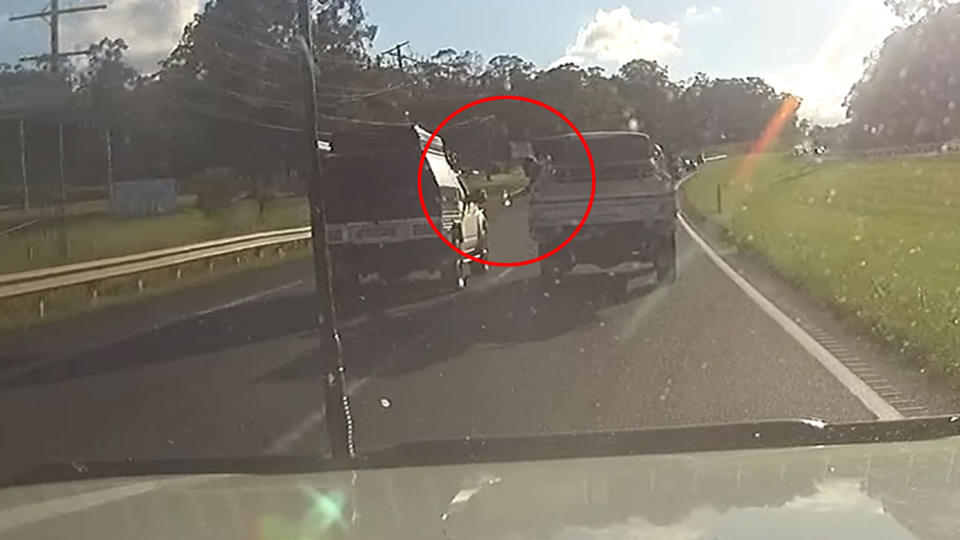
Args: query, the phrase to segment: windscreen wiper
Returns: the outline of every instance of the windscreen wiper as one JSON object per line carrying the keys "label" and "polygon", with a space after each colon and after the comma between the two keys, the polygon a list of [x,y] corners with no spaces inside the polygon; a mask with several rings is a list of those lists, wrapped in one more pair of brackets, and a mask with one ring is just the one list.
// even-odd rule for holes
{"label": "windscreen wiper", "polygon": [[634,430],[556,434],[527,436],[449,439],[405,443],[361,454],[351,459],[334,459],[319,455],[265,455],[245,457],[220,457],[78,462],[42,464],[0,481],[0,486],[25,485],[85,479],[164,475],[217,474],[226,473],[268,475],[470,464],[705,452],[930,440],[960,435],[960,415],[895,420],[830,424],[812,419],[766,421],[742,423],[646,428]]}

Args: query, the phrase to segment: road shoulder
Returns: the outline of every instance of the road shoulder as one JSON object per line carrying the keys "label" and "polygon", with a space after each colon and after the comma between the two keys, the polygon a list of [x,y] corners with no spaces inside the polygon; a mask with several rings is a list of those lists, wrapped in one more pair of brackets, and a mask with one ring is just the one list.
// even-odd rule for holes
{"label": "road shoulder", "polygon": [[722,259],[789,317],[904,416],[913,417],[955,412],[960,406],[960,399],[944,379],[926,371],[916,362],[877,343],[861,329],[862,323],[844,318],[827,305],[816,301],[806,295],[799,284],[791,283],[766,263],[760,255],[740,248],[728,240],[721,227],[690,212],[683,214],[688,222]]}

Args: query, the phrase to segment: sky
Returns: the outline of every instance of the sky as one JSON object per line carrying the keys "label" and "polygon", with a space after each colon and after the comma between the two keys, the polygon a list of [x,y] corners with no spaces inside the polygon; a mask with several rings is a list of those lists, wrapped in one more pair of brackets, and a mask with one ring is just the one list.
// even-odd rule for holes
{"label": "sky", "polygon": [[[829,126],[844,120],[843,98],[863,73],[863,58],[878,48],[899,22],[879,0],[685,0],[681,1],[625,0],[361,0],[369,20],[380,28],[373,47],[376,53],[406,40],[415,54],[430,54],[442,48],[469,49],[481,53],[486,60],[499,54],[517,54],[544,68],[570,60],[585,67],[597,65],[613,71],[634,58],[654,59],[668,66],[673,79],[690,77],[700,70],[714,77],[761,76],[779,90],[791,92],[803,98],[800,115]],[[105,11],[66,16],[62,24],[62,49],[82,48],[103,37],[123,37],[129,44],[128,58],[140,69],[150,71],[172,49],[185,25],[202,4],[198,0],[60,0],[63,7],[105,2],[110,7]],[[13,62],[20,56],[45,51],[49,37],[46,25],[39,21],[7,22],[8,16],[43,9],[46,0],[1,0],[0,5],[0,61]]]}

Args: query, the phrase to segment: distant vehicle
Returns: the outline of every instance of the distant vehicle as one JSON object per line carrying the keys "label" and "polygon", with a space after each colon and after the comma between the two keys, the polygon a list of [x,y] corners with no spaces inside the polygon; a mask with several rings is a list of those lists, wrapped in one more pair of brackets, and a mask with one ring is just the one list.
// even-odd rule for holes
{"label": "distant vehicle", "polygon": [[[416,270],[439,271],[444,287],[455,290],[465,287],[469,275],[486,272],[486,265],[470,264],[438,239],[423,214],[417,187],[417,174],[420,157],[430,136],[429,132],[416,125],[371,128],[333,133],[331,141],[332,152],[325,158],[325,178],[331,203],[327,209],[327,238],[331,246],[336,284],[347,292],[358,290],[361,275],[376,273],[384,281],[391,282],[407,276]],[[486,193],[482,191],[471,194],[447,159],[442,139],[435,137],[427,154],[422,180],[424,200],[434,223],[451,242],[465,252],[484,259],[488,252],[487,220],[484,209]]]}
{"label": "distant vehicle", "polygon": [[[675,213],[676,209],[675,184],[669,173],[662,149],[645,134],[633,132],[590,132],[582,134],[591,149],[597,176],[595,199],[590,216],[576,238],[560,252],[541,262],[541,278],[545,287],[552,287],[577,264],[591,264],[607,269],[630,261],[652,262],[660,284],[671,283],[676,277]],[[582,144],[575,135],[544,138],[533,143],[538,155],[550,156],[541,165],[532,187],[529,227],[541,255],[550,252],[571,234],[582,218],[589,198],[590,170]]]}

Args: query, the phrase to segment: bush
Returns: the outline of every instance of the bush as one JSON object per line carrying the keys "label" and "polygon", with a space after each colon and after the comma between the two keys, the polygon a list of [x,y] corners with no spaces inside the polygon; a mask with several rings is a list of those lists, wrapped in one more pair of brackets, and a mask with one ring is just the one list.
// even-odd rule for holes
{"label": "bush", "polygon": [[221,211],[243,196],[242,186],[236,180],[237,176],[228,168],[211,168],[189,178],[186,183],[186,189],[198,194],[198,205],[203,212],[212,213]]}

